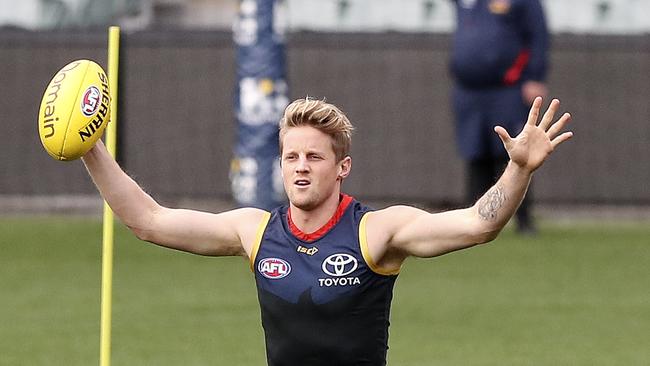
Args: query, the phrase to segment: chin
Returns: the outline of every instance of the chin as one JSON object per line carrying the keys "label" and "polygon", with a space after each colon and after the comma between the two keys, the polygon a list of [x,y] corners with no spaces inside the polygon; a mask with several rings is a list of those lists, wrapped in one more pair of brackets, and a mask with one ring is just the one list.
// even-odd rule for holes
{"label": "chin", "polygon": [[318,203],[314,201],[310,200],[296,200],[292,201],[290,200],[293,206],[304,211],[310,211],[317,207]]}
{"label": "chin", "polygon": [[298,196],[294,194],[289,195],[289,200],[293,206],[297,208],[302,210],[309,211],[317,207],[320,203],[318,197],[311,195]]}

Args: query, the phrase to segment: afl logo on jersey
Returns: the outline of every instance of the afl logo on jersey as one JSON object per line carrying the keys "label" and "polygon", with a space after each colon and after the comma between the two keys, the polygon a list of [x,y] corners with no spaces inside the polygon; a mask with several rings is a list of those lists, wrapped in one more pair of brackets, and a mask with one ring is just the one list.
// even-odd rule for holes
{"label": "afl logo on jersey", "polygon": [[331,276],[340,277],[345,276],[353,272],[357,269],[358,265],[357,259],[351,255],[343,253],[340,253],[331,255],[324,260],[322,264],[322,268],[323,272]]}
{"label": "afl logo on jersey", "polygon": [[290,264],[286,261],[282,259],[276,258],[265,258],[260,261],[258,265],[258,271],[265,277],[271,279],[280,279],[286,277],[291,272],[291,268]]}

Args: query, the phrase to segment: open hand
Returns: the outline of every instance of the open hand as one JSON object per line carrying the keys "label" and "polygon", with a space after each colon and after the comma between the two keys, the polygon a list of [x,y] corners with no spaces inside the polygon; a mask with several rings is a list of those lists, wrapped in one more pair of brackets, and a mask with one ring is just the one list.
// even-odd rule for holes
{"label": "open hand", "polygon": [[571,118],[570,113],[564,113],[557,121],[553,122],[554,116],[558,109],[560,104],[559,99],[553,99],[538,125],[539,114],[542,102],[542,97],[537,97],[534,101],[529,113],[528,119],[521,132],[513,139],[504,128],[498,125],[494,129],[502,141],[509,155],[511,161],[522,168],[532,172],[541,166],[545,160],[553,151],[556,147],[573,136],[573,132],[566,132],[560,133]]}

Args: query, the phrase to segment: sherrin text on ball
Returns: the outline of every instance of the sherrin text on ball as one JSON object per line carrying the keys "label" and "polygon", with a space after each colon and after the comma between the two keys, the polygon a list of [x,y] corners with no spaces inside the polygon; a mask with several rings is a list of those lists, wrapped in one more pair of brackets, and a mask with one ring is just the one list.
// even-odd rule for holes
{"label": "sherrin text on ball", "polygon": [[110,112],[110,99],[108,78],[101,66],[90,60],[77,60],[68,64],[56,73],[45,90],[40,107],[38,121],[39,136],[44,147],[48,154],[57,160],[67,161],[76,159],[87,153],[101,136],[109,120]]}

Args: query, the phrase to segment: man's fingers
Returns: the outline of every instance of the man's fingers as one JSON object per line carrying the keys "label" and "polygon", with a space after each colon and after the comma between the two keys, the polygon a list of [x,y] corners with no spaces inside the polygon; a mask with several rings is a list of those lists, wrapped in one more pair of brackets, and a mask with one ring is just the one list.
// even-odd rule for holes
{"label": "man's fingers", "polygon": [[552,139],[560,132],[571,119],[571,115],[568,113],[564,113],[558,121],[557,121],[549,128],[547,133],[549,138]]}
{"label": "man's fingers", "polygon": [[511,144],[512,138],[504,128],[500,126],[496,126],[495,125],[494,130],[500,138],[506,147],[507,148]]}
{"label": "man's fingers", "polygon": [[539,116],[539,112],[542,102],[542,98],[540,97],[536,97],[530,110],[528,118],[527,123],[534,126],[538,123],[537,122]]}
{"label": "man's fingers", "polygon": [[553,99],[550,104],[548,108],[544,114],[540,123],[539,126],[543,131],[547,130],[551,124],[556,113],[559,107],[560,103],[558,99]]}
{"label": "man's fingers", "polygon": [[562,143],[566,141],[572,137],[573,136],[573,132],[564,132],[551,141],[551,142],[553,149],[554,149]]}

